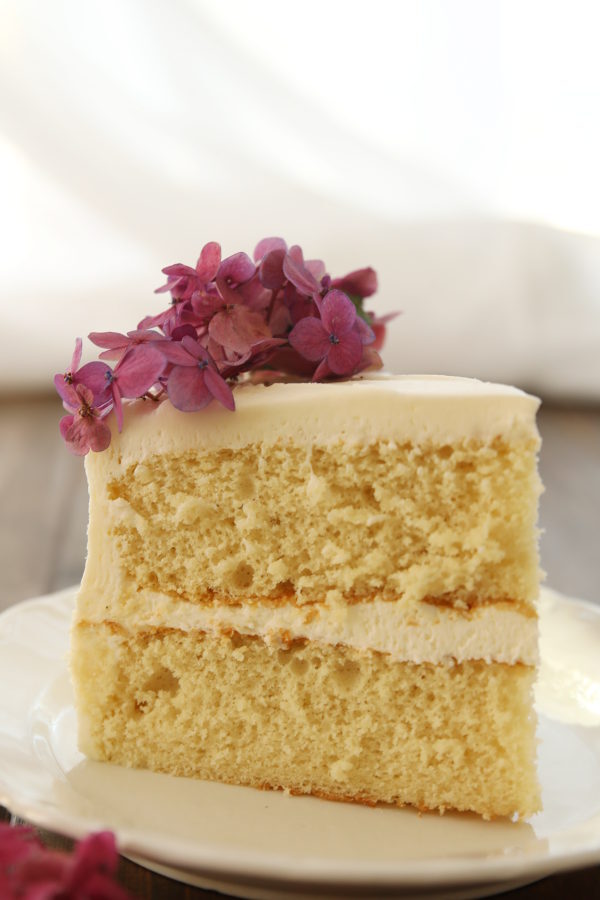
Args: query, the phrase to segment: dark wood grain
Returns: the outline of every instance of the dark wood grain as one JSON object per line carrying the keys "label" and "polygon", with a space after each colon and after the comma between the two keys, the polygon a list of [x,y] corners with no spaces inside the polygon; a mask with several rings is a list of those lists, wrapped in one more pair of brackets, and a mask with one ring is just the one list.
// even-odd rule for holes
{"label": "dark wood grain", "polygon": [[[66,453],[57,431],[61,410],[58,400],[42,397],[35,399],[3,400],[0,405],[0,611],[26,598],[54,591],[78,582],[84,567],[87,513],[87,492],[82,462]],[[598,531],[600,524],[600,409],[572,409],[548,406],[542,409],[539,421],[543,442],[540,470],[547,489],[541,501],[542,563],[548,574],[548,585],[566,593],[600,603],[600,555],[598,551]],[[558,875],[504,895],[515,900],[555,900],[566,897],[600,900],[600,866],[576,872]],[[154,900],[221,897],[222,895],[193,888],[152,873],[123,858],[118,879],[134,896]],[[40,832],[46,845],[67,849],[73,845],[68,839],[48,832]],[[10,821],[10,813],[0,807],[0,821]]]}

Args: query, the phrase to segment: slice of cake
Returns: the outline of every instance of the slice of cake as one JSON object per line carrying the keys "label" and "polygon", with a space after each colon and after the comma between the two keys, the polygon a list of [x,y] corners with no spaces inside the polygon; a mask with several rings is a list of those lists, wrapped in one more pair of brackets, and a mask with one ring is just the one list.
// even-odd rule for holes
{"label": "slice of cake", "polygon": [[538,498],[536,400],[514,388],[455,378],[406,376],[334,382],[238,386],[235,414],[214,403],[200,413],[181,413],[168,402],[135,401],[124,405],[125,427],[120,435],[113,424],[110,447],[85,459],[90,491],[89,550],[73,628],[71,662],[76,694],[80,749],[94,759],[181,775],[367,803],[411,804],[421,809],[471,810],[486,816],[527,816],[539,809],[532,688],[536,670],[538,566],[536,524]]}

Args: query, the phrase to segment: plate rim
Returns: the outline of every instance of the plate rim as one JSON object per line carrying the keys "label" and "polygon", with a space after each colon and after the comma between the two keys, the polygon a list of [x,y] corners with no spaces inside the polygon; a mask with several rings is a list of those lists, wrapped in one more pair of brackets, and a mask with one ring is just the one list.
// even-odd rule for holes
{"label": "plate rim", "polygon": [[[231,882],[271,885],[275,882],[296,887],[304,885],[311,888],[351,885],[357,887],[393,888],[429,885],[433,888],[443,885],[474,885],[480,883],[503,882],[522,877],[534,878],[600,863],[600,826],[583,848],[574,850],[566,848],[530,855],[526,853],[495,857],[458,855],[380,863],[365,861],[353,867],[348,860],[286,859],[284,855],[258,856],[255,851],[223,850],[222,846],[162,837],[156,832],[136,838],[135,830],[110,825],[90,816],[62,812],[58,807],[37,806],[21,792],[10,787],[0,772],[0,803],[12,813],[36,825],[78,840],[91,831],[107,827],[114,831],[120,852],[219,880],[225,877]],[[62,614],[68,627],[78,585],[18,602],[0,613],[0,640],[7,621],[31,614],[44,607]],[[586,610],[600,617],[600,607],[591,601],[568,597],[548,588],[542,588],[541,594],[547,600]],[[67,668],[65,658],[53,659],[59,676],[61,667]],[[214,864],[214,850],[218,847],[219,865]],[[38,697],[44,687],[39,685]]]}

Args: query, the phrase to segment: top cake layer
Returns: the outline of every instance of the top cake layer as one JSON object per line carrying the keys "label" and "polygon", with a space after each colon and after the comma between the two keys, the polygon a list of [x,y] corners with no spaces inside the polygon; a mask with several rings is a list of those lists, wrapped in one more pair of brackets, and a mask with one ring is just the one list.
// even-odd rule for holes
{"label": "top cake layer", "polygon": [[513,388],[462,379],[427,377],[370,378],[332,384],[286,384],[240,387],[236,392],[237,409],[233,414],[215,404],[196,414],[180,413],[169,404],[138,401],[127,406],[127,430],[115,437],[108,451],[86,458],[90,495],[89,555],[81,595],[110,602],[139,592],[199,604],[249,604],[292,605],[399,601],[408,606],[421,602],[464,609],[501,603],[531,613],[539,585],[535,524],[540,486],[535,467],[539,440],[534,419],[538,401]]}
{"label": "top cake layer", "polygon": [[271,443],[293,440],[296,445],[327,445],[341,440],[368,444],[378,440],[441,445],[464,439],[488,441],[501,434],[508,440],[539,439],[534,419],[540,400],[512,387],[456,377],[427,375],[395,376],[379,375],[333,383],[294,383],[240,386],[235,390],[236,410],[233,414],[214,402],[197,416],[179,412],[169,403],[154,404],[149,401],[136,401],[125,406],[126,428],[121,436],[115,434],[109,451],[101,455],[105,459],[118,453],[123,465],[160,453],[180,452],[190,448],[206,450],[241,447],[254,443]]}

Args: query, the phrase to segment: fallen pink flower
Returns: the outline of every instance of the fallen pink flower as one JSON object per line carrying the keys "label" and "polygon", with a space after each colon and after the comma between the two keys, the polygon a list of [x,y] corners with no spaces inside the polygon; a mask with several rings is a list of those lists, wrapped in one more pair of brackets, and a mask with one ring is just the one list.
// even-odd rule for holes
{"label": "fallen pink flower", "polygon": [[4,900],[128,900],[132,896],[115,882],[118,864],[118,854],[113,833],[103,832],[91,835],[78,843],[72,854],[46,849],[30,827],[14,828],[0,823],[0,897]]}

